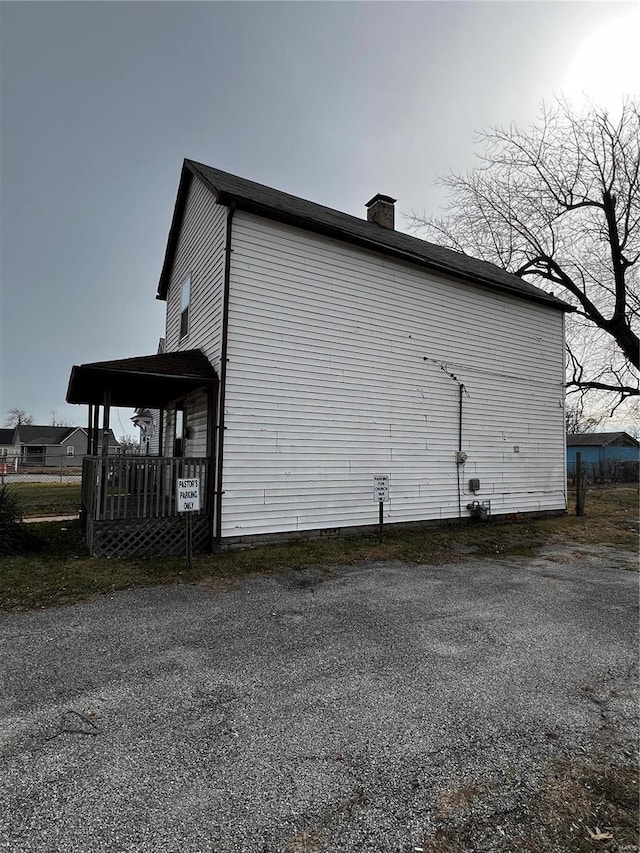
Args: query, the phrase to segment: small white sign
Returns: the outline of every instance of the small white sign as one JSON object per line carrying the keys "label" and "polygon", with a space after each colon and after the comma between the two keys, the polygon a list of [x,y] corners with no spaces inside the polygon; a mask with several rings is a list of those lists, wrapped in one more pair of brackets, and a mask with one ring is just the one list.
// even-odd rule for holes
{"label": "small white sign", "polygon": [[373,500],[377,503],[389,501],[389,475],[375,475],[373,478]]}
{"label": "small white sign", "polygon": [[200,482],[199,478],[192,478],[188,479],[178,479],[176,488],[178,512],[191,512],[200,510]]}

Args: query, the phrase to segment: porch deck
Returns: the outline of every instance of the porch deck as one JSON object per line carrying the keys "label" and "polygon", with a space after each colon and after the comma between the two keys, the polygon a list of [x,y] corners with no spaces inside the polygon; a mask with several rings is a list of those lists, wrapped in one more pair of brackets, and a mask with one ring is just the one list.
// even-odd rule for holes
{"label": "porch deck", "polygon": [[185,519],[177,512],[176,483],[178,478],[198,478],[200,482],[201,510],[191,514],[194,550],[207,550],[211,543],[211,501],[209,493],[210,460],[205,458],[163,457],[148,457],[131,455],[114,457],[88,456],[83,459],[81,502],[81,517],[90,553],[94,556],[154,556],[183,553],[185,548]]}

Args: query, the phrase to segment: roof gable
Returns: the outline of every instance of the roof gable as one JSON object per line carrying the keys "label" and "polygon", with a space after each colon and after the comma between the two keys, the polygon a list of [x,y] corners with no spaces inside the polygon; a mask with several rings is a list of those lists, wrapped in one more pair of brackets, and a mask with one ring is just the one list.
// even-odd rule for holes
{"label": "roof gable", "polygon": [[347,242],[478,285],[508,292],[519,297],[540,302],[561,310],[573,310],[569,305],[518,277],[492,264],[377,224],[297,197],[190,160],[185,160],[183,167],[161,275],[156,298],[165,299],[168,292],[169,282],[190,185],[195,175],[213,194],[217,203],[233,207]]}
{"label": "roof gable", "polygon": [[81,434],[86,436],[86,430],[81,427],[77,427],[71,429],[68,433],[61,441],[61,443],[68,442],[74,436],[76,432],[80,432]]}

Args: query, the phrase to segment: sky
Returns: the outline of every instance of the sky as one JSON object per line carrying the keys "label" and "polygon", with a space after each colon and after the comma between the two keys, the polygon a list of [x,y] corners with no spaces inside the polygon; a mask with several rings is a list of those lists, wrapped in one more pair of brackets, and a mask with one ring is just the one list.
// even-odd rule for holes
{"label": "sky", "polygon": [[[364,218],[366,201],[378,192],[398,198],[396,228],[408,229],[403,213],[438,214],[447,200],[437,176],[473,169],[475,132],[514,121],[524,126],[534,121],[542,102],[562,93],[578,98],[585,92],[600,104],[615,106],[640,83],[640,3],[618,2],[461,2],[1,2],[0,12],[0,426],[11,408],[25,409],[39,423],[85,424],[86,408],[64,403],[69,376],[73,364],[155,353],[164,329],[164,304],[155,299],[183,158],[189,158]],[[117,435],[133,433],[130,410],[119,410],[111,421]]]}

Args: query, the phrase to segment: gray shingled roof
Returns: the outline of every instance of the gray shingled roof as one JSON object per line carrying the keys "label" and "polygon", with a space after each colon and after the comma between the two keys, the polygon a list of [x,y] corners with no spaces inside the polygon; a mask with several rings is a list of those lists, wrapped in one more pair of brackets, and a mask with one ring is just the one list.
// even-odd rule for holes
{"label": "gray shingled roof", "polygon": [[[17,428],[18,434],[18,443],[22,445],[41,446],[54,446],[59,445],[75,431],[82,428],[77,426],[65,427],[57,427],[49,425],[21,425]],[[109,430],[109,444],[115,446],[119,444],[112,430]]]}
{"label": "gray shingled roof", "polygon": [[207,358],[199,349],[173,352],[77,365],[72,368],[66,399],[68,403],[102,404],[107,389],[111,397],[111,405],[122,406],[161,408],[171,401],[191,391],[206,387],[213,387],[218,381],[217,375]]}
{"label": "gray shingled roof", "polygon": [[81,366],[104,371],[182,377],[192,377],[206,379],[215,378],[215,372],[207,358],[202,351],[194,349],[134,357],[90,363]]}
{"label": "gray shingled roof", "polygon": [[640,443],[634,437],[623,431],[596,433],[572,434],[567,434],[567,446],[605,446],[610,444],[619,439],[624,438],[629,446],[637,445]]}
{"label": "gray shingled roof", "polygon": [[405,261],[479,285],[500,290],[562,310],[573,310],[570,306],[518,277],[494,265],[417,238],[297,197],[190,160],[185,159],[157,297],[163,300],[166,296],[191,177],[195,175],[212,191],[218,203],[235,206],[240,209],[362,246],[370,250],[397,257]]}
{"label": "gray shingled roof", "polygon": [[13,444],[13,438],[15,429],[13,428],[0,428],[0,445],[8,445]]}
{"label": "gray shingled roof", "polygon": [[59,427],[48,425],[21,425],[18,427],[19,443],[24,444],[51,445],[59,445],[69,434],[77,429],[77,427]]}

